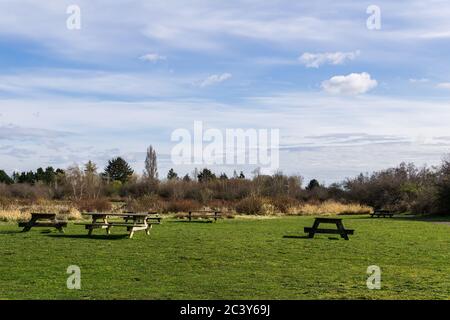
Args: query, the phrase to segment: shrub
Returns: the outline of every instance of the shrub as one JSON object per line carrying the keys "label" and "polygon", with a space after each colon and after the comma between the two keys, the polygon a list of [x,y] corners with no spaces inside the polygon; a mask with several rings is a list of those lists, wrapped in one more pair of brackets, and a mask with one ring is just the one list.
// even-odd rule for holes
{"label": "shrub", "polygon": [[98,198],[100,199],[84,199],[77,201],[76,206],[80,212],[92,212],[96,211],[103,212],[110,211],[112,207],[111,204],[109,200],[102,198]]}
{"label": "shrub", "polygon": [[148,195],[141,197],[137,199],[129,199],[126,204],[126,207],[128,211],[136,212],[140,212],[159,211],[164,209],[164,204],[163,202],[159,200],[158,196],[154,194],[150,194],[152,195]]}
{"label": "shrub", "polygon": [[275,208],[276,211],[283,213],[288,213],[290,208],[296,206],[294,205],[298,205],[298,201],[287,196],[276,196],[271,199],[270,202]]}
{"label": "shrub", "polygon": [[236,205],[235,208],[236,212],[243,214],[261,214],[263,211],[263,202],[261,198],[257,196],[253,195],[240,200]]}
{"label": "shrub", "polygon": [[32,185],[23,183],[25,184],[14,184],[10,186],[9,191],[10,196],[14,198],[22,199],[26,199],[31,201],[35,201],[39,199],[49,199],[51,195],[49,188],[45,186],[40,184]]}
{"label": "shrub", "polygon": [[182,199],[184,200],[174,200],[167,203],[165,210],[165,212],[174,212],[172,213],[179,212],[188,212],[193,210],[197,210],[201,208],[201,204],[197,201],[193,200],[186,200]]}
{"label": "shrub", "polygon": [[197,201],[193,200],[175,200],[167,203],[164,211],[168,213],[187,212],[200,209],[201,208],[201,204]]}
{"label": "shrub", "polygon": [[158,188],[157,182],[153,180],[143,180],[145,181],[130,182],[126,183],[120,190],[120,195],[123,197],[130,197],[137,198],[149,195],[156,192]]}

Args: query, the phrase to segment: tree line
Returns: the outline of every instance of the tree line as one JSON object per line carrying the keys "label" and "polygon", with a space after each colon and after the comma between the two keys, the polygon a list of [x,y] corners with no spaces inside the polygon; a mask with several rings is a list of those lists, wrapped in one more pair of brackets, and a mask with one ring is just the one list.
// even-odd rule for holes
{"label": "tree line", "polygon": [[161,200],[168,201],[189,201],[204,205],[219,203],[226,205],[242,201],[258,205],[263,199],[267,199],[280,210],[285,211],[288,206],[306,202],[320,202],[332,200],[344,203],[357,203],[371,206],[375,208],[392,210],[398,212],[425,213],[450,213],[450,157],[444,159],[440,165],[432,167],[418,167],[411,163],[402,163],[398,166],[371,173],[364,173],[327,186],[314,179],[305,184],[302,176],[288,176],[279,171],[271,175],[263,175],[256,169],[250,178],[242,172],[235,172],[229,177],[224,173],[216,173],[207,168],[196,169],[191,173],[180,176],[172,167],[164,178],[160,179],[157,164],[156,151],[150,146],[147,151],[144,174],[138,176],[124,158],[118,157],[109,160],[103,171],[98,173],[97,165],[90,161],[80,167],[75,165],[65,169],[40,168],[35,171],[15,173],[10,178],[5,171],[0,170],[0,196],[20,198],[39,198],[80,200],[85,199],[120,199],[126,201],[156,202]]}

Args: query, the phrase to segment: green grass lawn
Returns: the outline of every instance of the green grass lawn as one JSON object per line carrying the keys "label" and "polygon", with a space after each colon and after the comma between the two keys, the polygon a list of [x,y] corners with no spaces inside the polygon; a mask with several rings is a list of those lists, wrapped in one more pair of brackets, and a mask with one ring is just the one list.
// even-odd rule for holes
{"label": "green grass lawn", "polygon": [[[315,239],[303,239],[303,227],[312,225],[313,217],[291,217],[263,220],[226,220],[215,223],[191,223],[168,221],[154,227],[150,236],[138,231],[131,240],[124,237],[124,228],[116,228],[108,238],[103,230],[97,230],[92,238],[88,238],[83,227],[70,224],[64,235],[38,227],[27,233],[20,233],[18,226],[11,224],[0,224],[0,299],[450,299],[450,225],[403,219],[371,219],[364,217],[344,217],[344,226],[356,230],[349,242],[331,235],[317,235]],[[368,290],[366,286],[368,265],[378,265],[382,271],[382,290]],[[66,286],[66,270],[69,265],[78,265],[81,269],[81,290],[69,290]]]}

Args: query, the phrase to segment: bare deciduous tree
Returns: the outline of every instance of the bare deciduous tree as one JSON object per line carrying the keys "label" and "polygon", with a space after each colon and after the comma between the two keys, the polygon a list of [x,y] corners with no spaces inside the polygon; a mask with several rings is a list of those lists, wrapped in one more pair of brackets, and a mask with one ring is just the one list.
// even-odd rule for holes
{"label": "bare deciduous tree", "polygon": [[65,177],[67,182],[70,187],[72,192],[72,196],[74,200],[78,200],[82,199],[84,194],[85,188],[85,181],[83,171],[76,165],[72,165],[74,166],[69,167],[66,171]]}
{"label": "bare deciduous tree", "polygon": [[102,190],[102,182],[101,178],[97,172],[97,168],[96,164],[91,161],[89,161],[85,164],[84,173],[84,177],[86,188],[86,194],[88,198],[93,199],[98,199]]}

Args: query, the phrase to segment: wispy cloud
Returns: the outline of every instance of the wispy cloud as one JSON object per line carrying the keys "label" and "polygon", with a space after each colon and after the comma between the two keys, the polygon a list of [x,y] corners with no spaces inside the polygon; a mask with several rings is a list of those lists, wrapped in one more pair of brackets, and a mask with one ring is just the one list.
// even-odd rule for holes
{"label": "wispy cloud", "polygon": [[156,53],[148,53],[150,54],[146,54],[140,57],[140,60],[156,63],[156,62],[161,61],[167,60],[167,57]]}
{"label": "wispy cloud", "polygon": [[339,65],[345,63],[346,61],[353,60],[360,54],[359,50],[351,52],[337,52],[315,53],[307,53],[309,52],[304,53],[299,57],[299,61],[307,67],[310,68],[317,68],[324,64]]}
{"label": "wispy cloud", "polygon": [[426,83],[430,81],[430,79],[426,78],[410,78],[409,81],[411,83]]}
{"label": "wispy cloud", "polygon": [[225,73],[221,74],[214,74],[209,76],[204,80],[200,83],[200,87],[205,87],[217,84],[225,81],[230,79],[233,76],[229,73]]}
{"label": "wispy cloud", "polygon": [[377,81],[374,79],[372,79],[370,74],[364,72],[362,73],[352,73],[348,75],[344,76],[335,76],[329,79],[330,80],[323,81],[321,86],[324,91],[328,93],[335,94],[346,94],[353,95],[362,94],[367,92],[377,86]]}
{"label": "wispy cloud", "polygon": [[24,127],[21,127],[17,125],[10,124],[6,125],[0,126],[0,140],[36,141],[38,140],[43,141],[50,139],[58,138],[62,138],[73,135],[72,133],[66,131],[62,131],[45,129]]}
{"label": "wispy cloud", "polygon": [[65,95],[69,94],[82,96],[105,95],[113,97],[140,98],[145,97],[172,96],[185,93],[185,87],[189,87],[190,78],[185,79],[179,76],[175,78],[168,74],[155,73],[150,75],[136,72],[113,72],[65,69],[37,69],[16,72],[11,74],[4,74],[0,76],[0,91],[7,93],[25,96],[41,95],[45,94],[60,95]]}
{"label": "wispy cloud", "polygon": [[445,82],[437,84],[437,87],[441,89],[450,89],[450,82]]}

